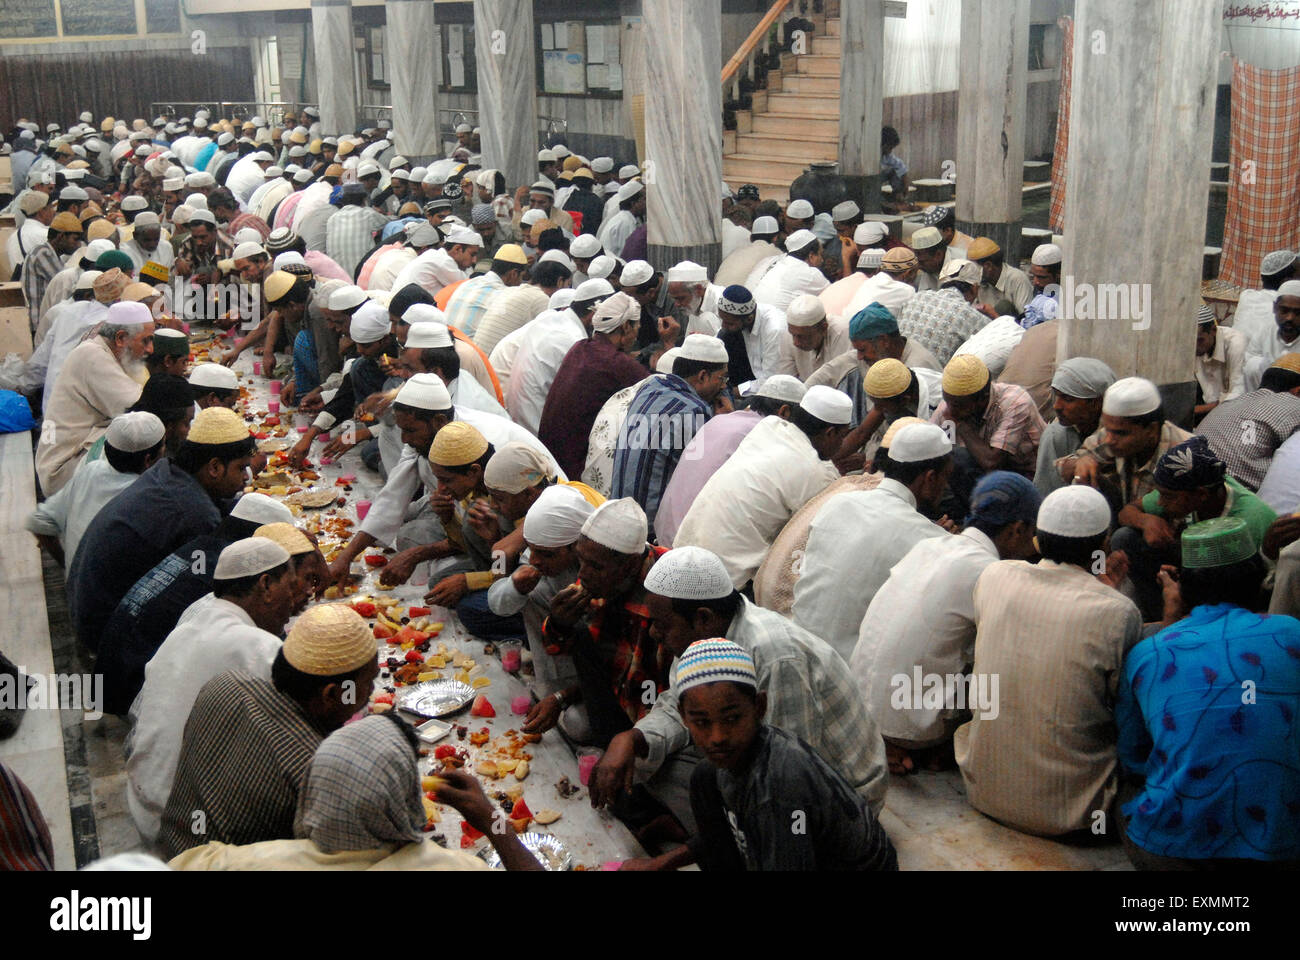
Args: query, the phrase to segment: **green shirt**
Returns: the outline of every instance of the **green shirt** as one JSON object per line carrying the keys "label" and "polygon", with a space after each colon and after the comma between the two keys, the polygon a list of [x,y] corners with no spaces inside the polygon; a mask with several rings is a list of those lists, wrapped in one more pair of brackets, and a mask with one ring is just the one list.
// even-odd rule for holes
{"label": "green shirt", "polygon": [[[1228,495],[1222,517],[1238,517],[1245,521],[1257,546],[1262,545],[1265,534],[1277,517],[1273,509],[1266,503],[1230,476],[1224,480]],[[1165,516],[1158,503],[1159,491],[1152,491],[1142,499],[1142,508],[1145,513],[1157,516]],[[1213,518],[1193,515],[1185,519],[1187,524]]]}

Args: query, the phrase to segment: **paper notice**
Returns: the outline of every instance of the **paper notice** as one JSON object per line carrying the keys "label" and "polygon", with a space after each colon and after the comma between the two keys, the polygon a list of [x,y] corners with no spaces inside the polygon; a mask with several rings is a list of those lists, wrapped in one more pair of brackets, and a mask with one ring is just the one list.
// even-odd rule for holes
{"label": "paper notice", "polygon": [[608,89],[614,92],[621,92],[623,89],[623,72],[621,64],[609,64],[607,68],[607,77]]}
{"label": "paper notice", "polygon": [[545,51],[554,49],[555,43],[555,35],[553,25],[549,23],[542,23],[540,27],[542,48]]}
{"label": "paper notice", "polygon": [[448,60],[450,77],[450,85],[452,88],[465,86],[465,65],[462,56],[449,56]]}
{"label": "paper notice", "polygon": [[608,84],[608,67],[603,64],[592,64],[587,66],[587,85],[591,88],[607,88]]}
{"label": "paper notice", "polygon": [[600,64],[605,62],[605,25],[590,25],[585,28],[587,63],[592,64]]}

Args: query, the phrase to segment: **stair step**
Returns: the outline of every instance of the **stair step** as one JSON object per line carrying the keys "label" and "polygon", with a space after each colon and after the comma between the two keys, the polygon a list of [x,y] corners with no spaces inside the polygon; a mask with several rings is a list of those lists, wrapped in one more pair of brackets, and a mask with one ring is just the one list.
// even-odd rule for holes
{"label": "stair step", "polygon": [[784,179],[787,184],[806,172],[810,161],[780,158],[761,154],[742,154],[738,153],[723,157],[723,168],[724,178],[739,176],[748,178],[761,177],[776,180]]}
{"label": "stair step", "polygon": [[809,137],[814,138],[833,138],[838,140],[839,132],[839,117],[822,118],[788,114],[777,114],[769,112],[752,116],[752,134],[780,135],[789,138]]}
{"label": "stair step", "polygon": [[821,36],[817,36],[813,38],[813,44],[811,53],[815,55],[828,55],[839,56],[841,52],[841,42],[839,37]]}
{"label": "stair step", "polygon": [[812,76],[829,76],[840,77],[842,70],[841,58],[838,56],[821,55],[804,55],[799,57],[794,73],[799,75]]}
{"label": "stair step", "polygon": [[834,18],[827,18],[826,23],[826,36],[840,37],[841,18],[836,17]]}
{"label": "stair step", "polygon": [[789,200],[789,189],[791,181],[786,181],[761,177],[737,177],[724,175],[724,179],[734,190],[746,184],[752,184],[759,188],[761,200],[776,200],[783,204]]}
{"label": "stair step", "polygon": [[769,112],[818,118],[833,118],[838,121],[840,108],[838,98],[829,100],[819,96],[782,93],[778,94],[769,94],[768,101]]}
{"label": "stair step", "polygon": [[792,74],[781,77],[781,90],[770,92],[839,97],[841,90],[841,83],[840,76],[811,76]]}
{"label": "stair step", "polygon": [[835,160],[838,156],[838,137],[815,137],[807,136],[792,138],[783,134],[750,134],[738,135],[736,153],[743,155],[769,156],[779,159],[787,159],[809,163],[816,160]]}

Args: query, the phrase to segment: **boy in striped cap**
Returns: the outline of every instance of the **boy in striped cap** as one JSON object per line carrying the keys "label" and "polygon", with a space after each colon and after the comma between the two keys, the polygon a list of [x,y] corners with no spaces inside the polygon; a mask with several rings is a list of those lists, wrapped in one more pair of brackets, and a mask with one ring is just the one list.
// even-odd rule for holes
{"label": "boy in striped cap", "polygon": [[692,642],[678,661],[676,671],[682,718],[703,757],[691,778],[691,803],[699,831],[687,846],[653,859],[626,863],[624,869],[673,869],[693,857],[703,870],[897,870],[897,859],[893,846],[863,798],[803,740],[763,722],[768,696],[758,690],[756,663],[741,647],[722,638]]}

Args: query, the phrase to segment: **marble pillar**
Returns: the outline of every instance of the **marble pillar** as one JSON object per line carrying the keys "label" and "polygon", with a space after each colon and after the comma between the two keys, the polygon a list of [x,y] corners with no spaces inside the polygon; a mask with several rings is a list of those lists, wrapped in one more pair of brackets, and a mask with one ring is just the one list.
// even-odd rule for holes
{"label": "marble pillar", "polygon": [[439,135],[438,90],[433,53],[438,47],[434,0],[388,0],[385,6],[387,21],[385,66],[390,78],[396,151],[416,163],[427,161],[442,153]]}
{"label": "marble pillar", "polygon": [[354,134],[358,119],[358,108],[354,69],[355,63],[351,9],[349,0],[311,0],[312,29],[317,91],[322,128],[328,134]]}
{"label": "marble pillar", "polygon": [[479,121],[484,168],[501,169],[510,188],[531,184],[537,180],[537,153],[539,146],[533,5],[531,0],[477,0],[474,4],[475,50],[477,65]]}
{"label": "marble pillar", "polygon": [[880,180],[880,129],[882,125],[884,42],[884,0],[859,0],[841,5],[841,37],[840,136],[839,154],[840,171],[848,187],[850,197],[867,213],[879,212],[881,207]]}
{"label": "marble pillar", "polygon": [[977,3],[962,3],[956,156],[956,212],[957,228],[973,236],[988,236],[1002,247],[1007,262],[1016,265],[1020,254],[1020,242],[1030,0],[981,0]]}
{"label": "marble pillar", "polygon": [[659,271],[687,259],[703,264],[712,275],[721,263],[722,132],[721,61],[721,0],[644,0],[642,13],[646,42],[645,94],[647,215],[649,260]]}
{"label": "marble pillar", "polygon": [[1152,0],[1138,5],[1122,0],[1077,0],[1062,277],[1062,323],[1057,356],[1093,356],[1108,362],[1119,376],[1142,375],[1165,388],[1168,412],[1189,410],[1195,395],[1194,369],[1196,313],[1199,302],[1219,59],[1222,0]]}

